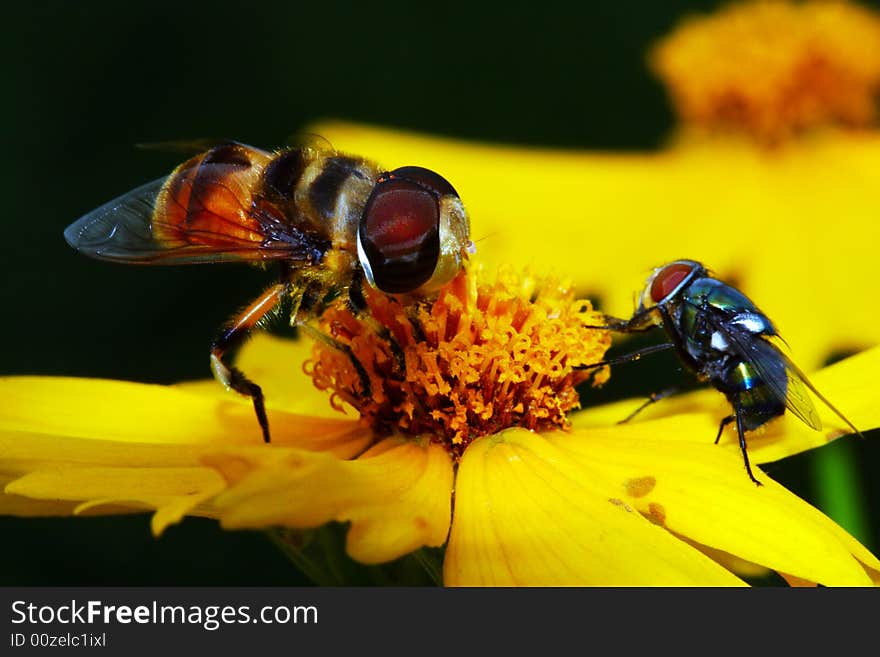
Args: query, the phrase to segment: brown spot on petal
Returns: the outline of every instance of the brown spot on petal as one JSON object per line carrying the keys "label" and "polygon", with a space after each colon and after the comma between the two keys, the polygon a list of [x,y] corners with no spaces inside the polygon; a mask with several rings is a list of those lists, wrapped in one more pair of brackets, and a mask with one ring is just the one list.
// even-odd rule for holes
{"label": "brown spot on petal", "polygon": [[646,476],[629,479],[625,483],[626,492],[629,496],[637,498],[643,497],[652,491],[656,484],[656,478],[652,476]]}
{"label": "brown spot on petal", "polygon": [[624,508],[627,512],[632,512],[632,508],[627,504],[621,500],[617,498],[609,498],[609,502],[616,506],[620,506]]}
{"label": "brown spot on petal", "polygon": [[236,483],[242,479],[253,469],[253,465],[246,459],[242,457],[227,455],[208,455],[202,458],[202,462],[218,471],[228,485]]}
{"label": "brown spot on petal", "polygon": [[829,431],[826,435],[827,441],[832,441],[837,439],[847,434],[846,430],[837,429]]}
{"label": "brown spot on petal", "polygon": [[666,515],[665,508],[660,504],[652,502],[648,506],[647,518],[656,524],[661,525],[665,525]]}
{"label": "brown spot on petal", "polygon": [[413,518],[414,525],[421,531],[427,531],[430,527],[429,523],[425,518],[420,516],[417,516]]}

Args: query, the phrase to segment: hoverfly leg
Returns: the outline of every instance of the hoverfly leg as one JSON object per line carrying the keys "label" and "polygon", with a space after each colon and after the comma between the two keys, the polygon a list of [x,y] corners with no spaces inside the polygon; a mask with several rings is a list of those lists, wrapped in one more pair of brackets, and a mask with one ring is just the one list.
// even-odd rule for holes
{"label": "hoverfly leg", "polygon": [[249,379],[242,371],[235,367],[230,367],[228,370],[228,387],[241,394],[251,397],[255,413],[260,426],[264,442],[268,444],[271,442],[268,420],[265,408],[264,396],[261,387]]}
{"label": "hoverfly leg", "polygon": [[354,315],[359,316],[366,310],[368,306],[363,290],[364,275],[361,269],[358,267],[352,277],[348,290],[348,303],[349,309]]}
{"label": "hoverfly leg", "polygon": [[415,310],[408,309],[406,314],[412,331],[413,339],[417,342],[424,342],[427,340],[425,330],[421,321],[417,315]]}
{"label": "hoverfly leg", "polygon": [[363,365],[358,359],[350,347],[308,323],[303,323],[299,325],[302,330],[307,333],[314,339],[323,343],[329,347],[345,354],[348,358],[357,372],[362,387],[361,398],[367,398],[372,395],[372,388],[368,373]]}
{"label": "hoverfly leg", "polygon": [[[373,329],[380,338],[388,344],[394,357],[397,368],[401,374],[405,374],[406,370],[405,354],[399,343],[388,328],[380,324],[371,318],[368,318],[371,320],[366,322],[371,325]],[[362,317],[362,321],[365,319]]]}
{"label": "hoverfly leg", "polygon": [[357,371],[362,387],[361,398],[367,398],[372,396],[372,388],[368,373],[361,362],[356,357],[350,347],[346,345],[338,345],[348,357]]}
{"label": "hoverfly leg", "polygon": [[360,320],[371,328],[376,335],[389,345],[400,373],[405,373],[405,358],[402,348],[389,329],[364,312],[369,308],[363,292],[364,275],[362,270],[358,268],[353,276],[348,292],[348,308]]}
{"label": "hoverfly leg", "polygon": [[241,345],[245,340],[254,326],[279,304],[290,285],[282,283],[270,288],[231,320],[212,343],[210,357],[212,371],[216,379],[226,387],[252,399],[256,415],[262,431],[264,442],[270,443],[270,434],[262,390],[241,371],[225,362],[225,357],[229,351]]}
{"label": "hoverfly leg", "polygon": [[648,399],[626,417],[618,422],[618,424],[623,424],[628,422],[635,418],[640,413],[647,408],[657,402],[665,398],[674,394],[678,390],[674,388],[671,388],[660,392],[650,394]]}

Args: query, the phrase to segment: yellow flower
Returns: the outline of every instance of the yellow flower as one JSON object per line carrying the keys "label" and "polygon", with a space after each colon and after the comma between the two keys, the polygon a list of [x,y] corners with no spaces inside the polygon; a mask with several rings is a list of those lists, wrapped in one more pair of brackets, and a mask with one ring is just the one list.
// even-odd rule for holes
{"label": "yellow flower", "polygon": [[[472,273],[455,280],[433,304],[412,310],[377,294],[368,294],[369,319],[359,320],[339,308],[324,317],[324,328],[351,348],[370,383],[340,350],[260,336],[245,349],[238,364],[265,387],[274,443],[262,445],[250,403],[206,381],[170,387],[98,380],[13,377],[0,380],[0,475],[5,486],[0,512],[14,514],[112,513],[154,508],[153,529],[158,533],[187,514],[217,517],[224,527],[316,527],[333,520],[349,523],[347,553],[364,564],[386,562],[422,546],[448,545],[444,565],[445,584],[735,585],[744,583],[724,566],[734,557],[778,571],[795,583],[866,585],[880,577],[879,561],[832,521],[760,472],[761,488],[747,478],[735,438],[712,445],[715,427],[727,408],[714,390],[686,396],[645,412],[638,422],[614,425],[632,409],[634,401],[576,413],[570,427],[565,414],[578,404],[572,388],[590,377],[576,366],[600,359],[609,342],[607,333],[583,328],[600,317],[566,286],[529,276],[500,275],[497,281],[481,281]],[[880,362],[878,348],[817,373],[815,383],[862,427],[878,426],[880,411],[867,384]],[[837,418],[824,412],[825,432],[817,433],[786,416],[749,444],[754,462],[763,463],[833,439],[845,429]],[[336,392],[335,405],[353,403],[364,417],[343,419],[312,380]]]}
{"label": "yellow flower", "polygon": [[[342,123],[324,123],[310,128],[342,150],[366,154],[393,167],[413,162],[434,168],[452,181],[469,208],[482,262],[490,272],[508,261],[574,277],[575,288],[503,274],[497,282],[462,278],[416,314],[374,294],[367,320],[335,308],[323,318],[325,329],[349,347],[360,366],[337,350],[260,336],[244,349],[239,364],[266,392],[274,443],[261,445],[250,404],[207,381],[168,387],[109,381],[23,377],[0,378],[0,482],[0,514],[55,515],[152,511],[155,534],[189,514],[217,518],[224,527],[316,527],[333,520],[348,523],[347,552],[364,563],[383,563],[423,546],[445,546],[444,583],[456,585],[485,584],[737,585],[748,567],[772,568],[793,584],[860,585],[880,582],[880,562],[840,527],[756,469],[762,488],[748,480],[733,433],[712,444],[719,421],[730,409],[714,389],[663,401],[625,425],[618,425],[642,400],[630,400],[573,413],[584,372],[575,367],[602,358],[608,335],[582,328],[592,308],[577,297],[599,295],[602,309],[626,318],[650,268],[681,257],[700,260],[749,294],[778,325],[804,369],[814,371],[834,349],[864,349],[880,343],[880,327],[872,307],[875,251],[880,240],[876,196],[880,139],[872,132],[802,131],[819,123],[866,124],[874,115],[866,99],[877,87],[876,23],[868,14],[824,4],[803,12],[770,3],[709,25],[722,49],[704,58],[704,41],[687,28],[656,51],[655,66],[668,81],[685,120],[711,127],[737,125],[748,136],[682,136],[662,152],[635,154],[575,153],[478,145]],[[875,383],[880,347],[875,347],[812,375],[813,383],[863,431],[880,425]],[[752,463],[763,464],[827,443],[846,431],[839,418],[820,407],[825,428],[818,433],[788,414],[748,437]],[[781,64],[754,75],[714,77],[710,68],[737,55],[766,17],[785,15],[789,23],[772,22]],[[742,85],[713,104],[713,82]],[[773,87],[803,69],[795,90]],[[817,41],[830,28],[844,37]]]}

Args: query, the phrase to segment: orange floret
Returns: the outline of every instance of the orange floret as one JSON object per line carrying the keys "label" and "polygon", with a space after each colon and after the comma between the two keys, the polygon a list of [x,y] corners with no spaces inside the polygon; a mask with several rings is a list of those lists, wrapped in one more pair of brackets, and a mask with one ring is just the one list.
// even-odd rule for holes
{"label": "orange floret", "polygon": [[481,282],[473,272],[462,272],[434,301],[408,305],[374,290],[365,291],[369,310],[358,318],[343,306],[332,307],[321,319],[322,329],[340,344],[335,346],[317,342],[306,368],[318,388],[333,390],[333,397],[351,404],[378,432],[423,435],[444,443],[456,457],[473,439],[515,426],[536,430],[567,426],[566,413],[580,405],[575,386],[590,379],[597,386],[609,378],[608,368],[579,370],[574,367],[599,362],[612,341],[608,332],[584,327],[603,324],[603,315],[593,310],[589,301],[576,299],[572,290],[556,281],[502,272],[493,282]]}

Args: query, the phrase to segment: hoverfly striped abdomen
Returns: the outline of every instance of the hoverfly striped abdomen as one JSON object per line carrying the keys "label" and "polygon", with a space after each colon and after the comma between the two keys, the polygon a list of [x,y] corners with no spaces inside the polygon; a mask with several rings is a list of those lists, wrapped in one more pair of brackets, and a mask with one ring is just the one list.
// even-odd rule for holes
{"label": "hoverfly striped abdomen", "polygon": [[183,163],[169,176],[157,198],[152,220],[152,231],[155,238],[169,244],[209,245],[216,248],[253,248],[263,244],[265,235],[259,219],[252,211],[253,200],[252,191],[261,177],[268,158],[264,152],[235,143],[218,146]]}
{"label": "hoverfly striped abdomen", "polygon": [[275,198],[282,203],[293,203],[297,184],[301,179],[306,168],[313,158],[306,149],[289,149],[278,154],[264,167],[263,180],[266,196],[270,198]]}

